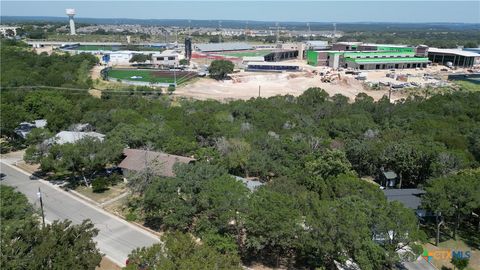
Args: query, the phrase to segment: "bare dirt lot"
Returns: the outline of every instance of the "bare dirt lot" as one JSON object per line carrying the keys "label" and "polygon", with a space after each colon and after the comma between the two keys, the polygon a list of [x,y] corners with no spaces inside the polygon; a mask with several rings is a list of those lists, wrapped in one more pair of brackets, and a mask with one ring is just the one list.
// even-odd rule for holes
{"label": "bare dirt lot", "polygon": [[[446,70],[444,66],[432,66],[422,69],[408,69],[392,71],[388,70],[361,71],[366,78],[365,82],[355,79],[355,75],[348,75],[343,71],[335,71],[328,67],[311,67],[301,60],[291,60],[286,62],[299,65],[302,71],[298,72],[284,72],[280,73],[264,72],[249,72],[241,71],[231,75],[232,80],[217,81],[208,78],[204,78],[177,88],[175,95],[201,99],[229,100],[236,99],[249,99],[253,97],[267,97],[290,94],[296,96],[300,95],[307,89],[311,87],[319,87],[328,92],[330,96],[341,94],[353,100],[359,93],[363,92],[377,100],[389,94],[389,87],[385,86],[378,90],[372,90],[364,85],[380,83],[384,85],[411,84],[418,87],[433,86],[447,86],[446,78],[449,73],[467,72],[463,69],[453,70]],[[390,100],[395,101],[406,97],[411,93],[416,93],[415,88],[404,88],[400,90],[392,90]],[[335,78],[330,82],[322,82],[322,78],[329,77]],[[395,74],[394,78],[387,77],[388,72]],[[404,76],[404,80],[396,79]]]}
{"label": "bare dirt lot", "polygon": [[[364,92],[371,96],[376,100],[387,94],[389,91],[371,91],[365,90],[361,82],[356,80],[352,77],[343,77],[339,81],[332,83],[322,83],[320,77],[314,75],[309,72],[285,73],[242,72],[234,75],[232,80],[218,81],[206,78],[179,88],[175,91],[175,95],[190,97],[198,99],[214,99],[218,100],[241,99],[248,99],[259,96],[259,91],[261,97],[267,97],[290,94],[296,96],[300,95],[307,89],[311,87],[319,87],[325,90],[332,96],[336,94],[341,94],[348,97],[353,100],[358,93]],[[392,100],[403,98],[405,96],[395,92],[392,96]]]}

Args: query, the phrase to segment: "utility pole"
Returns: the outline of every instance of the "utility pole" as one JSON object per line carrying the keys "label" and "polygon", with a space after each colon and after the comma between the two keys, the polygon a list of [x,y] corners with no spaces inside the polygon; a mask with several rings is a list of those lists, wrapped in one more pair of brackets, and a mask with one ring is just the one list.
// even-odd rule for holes
{"label": "utility pole", "polygon": [[391,103],[391,97],[392,87],[390,84],[389,89],[389,94],[388,95],[389,103]]}
{"label": "utility pole", "polygon": [[177,87],[177,83],[176,72],[176,67],[177,69],[176,64],[175,62],[174,67],[174,83],[175,87]]}
{"label": "utility pole", "polygon": [[437,228],[436,233],[436,245],[438,248],[440,236],[440,227],[444,222],[442,217],[441,219],[441,212],[437,212],[436,215]]}
{"label": "utility pole", "polygon": [[258,93],[258,97],[262,96],[261,95],[261,85],[259,85]]}
{"label": "utility pole", "polygon": [[43,206],[42,194],[41,193],[40,186],[38,189],[37,195],[39,199],[41,208],[42,221],[43,229],[45,226],[45,218]]}

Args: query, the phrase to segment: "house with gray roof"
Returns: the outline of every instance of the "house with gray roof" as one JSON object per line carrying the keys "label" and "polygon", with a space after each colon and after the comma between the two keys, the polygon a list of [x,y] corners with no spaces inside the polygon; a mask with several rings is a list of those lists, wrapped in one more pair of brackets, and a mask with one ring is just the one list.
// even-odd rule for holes
{"label": "house with gray roof", "polygon": [[47,144],[60,144],[60,145],[68,143],[75,143],[78,141],[88,137],[92,138],[103,142],[105,135],[100,133],[94,132],[88,132],[66,131],[62,131],[58,133],[54,136],[54,137],[47,140],[46,141]]}

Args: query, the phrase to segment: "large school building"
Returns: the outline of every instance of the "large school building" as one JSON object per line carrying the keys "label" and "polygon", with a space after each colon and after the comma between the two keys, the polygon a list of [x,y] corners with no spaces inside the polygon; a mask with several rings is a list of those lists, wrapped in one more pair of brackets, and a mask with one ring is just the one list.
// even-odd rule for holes
{"label": "large school building", "polygon": [[424,46],[412,47],[397,45],[389,45],[367,44],[356,42],[344,42],[332,45],[332,50],[318,51],[309,50],[306,54],[307,63],[314,66],[328,66],[334,68],[350,68],[362,70],[419,68],[426,67],[429,62],[427,55],[428,47]]}

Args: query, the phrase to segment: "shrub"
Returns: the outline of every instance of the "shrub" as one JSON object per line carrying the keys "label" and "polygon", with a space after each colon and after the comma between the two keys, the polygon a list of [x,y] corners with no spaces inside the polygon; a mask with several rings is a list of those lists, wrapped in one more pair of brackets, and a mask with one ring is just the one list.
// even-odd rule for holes
{"label": "shrub", "polygon": [[98,178],[94,180],[93,179],[92,185],[92,189],[94,193],[102,193],[107,190],[108,190],[108,184],[107,179],[103,178]]}

